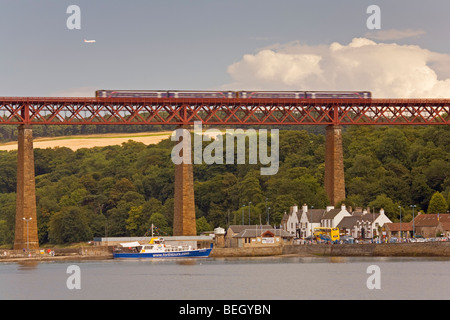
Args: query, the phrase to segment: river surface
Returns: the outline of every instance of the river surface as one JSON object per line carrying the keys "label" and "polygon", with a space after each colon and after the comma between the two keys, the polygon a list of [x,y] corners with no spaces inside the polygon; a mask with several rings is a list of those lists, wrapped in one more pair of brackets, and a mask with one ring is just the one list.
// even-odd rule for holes
{"label": "river surface", "polygon": [[72,299],[110,299],[215,300],[257,300],[364,299],[450,299],[450,259],[436,258],[396,258],[314,257],[310,258],[298,257],[266,257],[262,258],[212,258],[192,260],[124,260],[0,263],[0,299],[42,299],[49,300]]}

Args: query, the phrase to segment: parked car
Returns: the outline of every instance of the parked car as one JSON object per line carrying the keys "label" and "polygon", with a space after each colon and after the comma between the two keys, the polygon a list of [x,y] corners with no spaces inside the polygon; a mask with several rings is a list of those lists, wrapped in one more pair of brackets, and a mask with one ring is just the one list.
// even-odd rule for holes
{"label": "parked car", "polygon": [[351,244],[355,243],[354,240],[354,238],[350,236],[343,236],[340,238],[344,244]]}

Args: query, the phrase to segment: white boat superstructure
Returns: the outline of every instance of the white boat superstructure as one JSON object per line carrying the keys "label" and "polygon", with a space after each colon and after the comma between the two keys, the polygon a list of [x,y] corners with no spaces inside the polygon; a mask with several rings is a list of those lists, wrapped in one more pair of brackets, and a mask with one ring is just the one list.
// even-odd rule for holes
{"label": "white boat superstructure", "polygon": [[208,249],[193,249],[191,245],[185,246],[173,246],[164,244],[164,239],[160,238],[152,238],[148,244],[140,244],[139,242],[121,243],[122,248],[128,248],[129,252],[118,252],[114,253],[114,257],[119,258],[124,258],[129,257],[131,258],[148,257],[207,257],[211,251],[212,247]]}

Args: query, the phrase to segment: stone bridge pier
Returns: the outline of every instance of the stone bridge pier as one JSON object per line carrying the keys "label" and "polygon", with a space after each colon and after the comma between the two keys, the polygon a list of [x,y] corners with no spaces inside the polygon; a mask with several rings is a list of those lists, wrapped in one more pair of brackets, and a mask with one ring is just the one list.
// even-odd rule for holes
{"label": "stone bridge pier", "polygon": [[[179,164],[175,164],[174,209],[173,232],[173,236],[195,236],[197,235],[195,211],[194,192],[193,171],[192,156],[191,143],[189,138],[189,142],[183,143],[183,148],[180,152],[179,156],[184,157],[183,151],[189,153],[190,160]],[[180,129],[190,130],[190,126],[182,125]]]}
{"label": "stone bridge pier", "polygon": [[39,249],[36,209],[35,180],[33,142],[32,129],[30,125],[20,125],[18,128],[18,154],[17,177],[16,204],[15,238],[14,245],[14,250],[31,249]]}
{"label": "stone bridge pier", "polygon": [[328,125],[326,129],[325,164],[325,177],[324,185],[326,193],[332,205],[336,206],[340,201],[345,200],[345,188],[344,167],[343,158],[342,135],[342,129],[340,125]]}

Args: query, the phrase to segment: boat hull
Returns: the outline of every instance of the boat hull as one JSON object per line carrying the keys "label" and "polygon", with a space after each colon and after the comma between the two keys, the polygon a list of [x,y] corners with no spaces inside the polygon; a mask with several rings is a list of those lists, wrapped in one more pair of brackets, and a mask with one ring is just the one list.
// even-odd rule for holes
{"label": "boat hull", "polygon": [[157,252],[141,253],[113,253],[113,258],[197,258],[208,257],[212,249],[208,248],[209,249],[203,249],[184,251]]}

